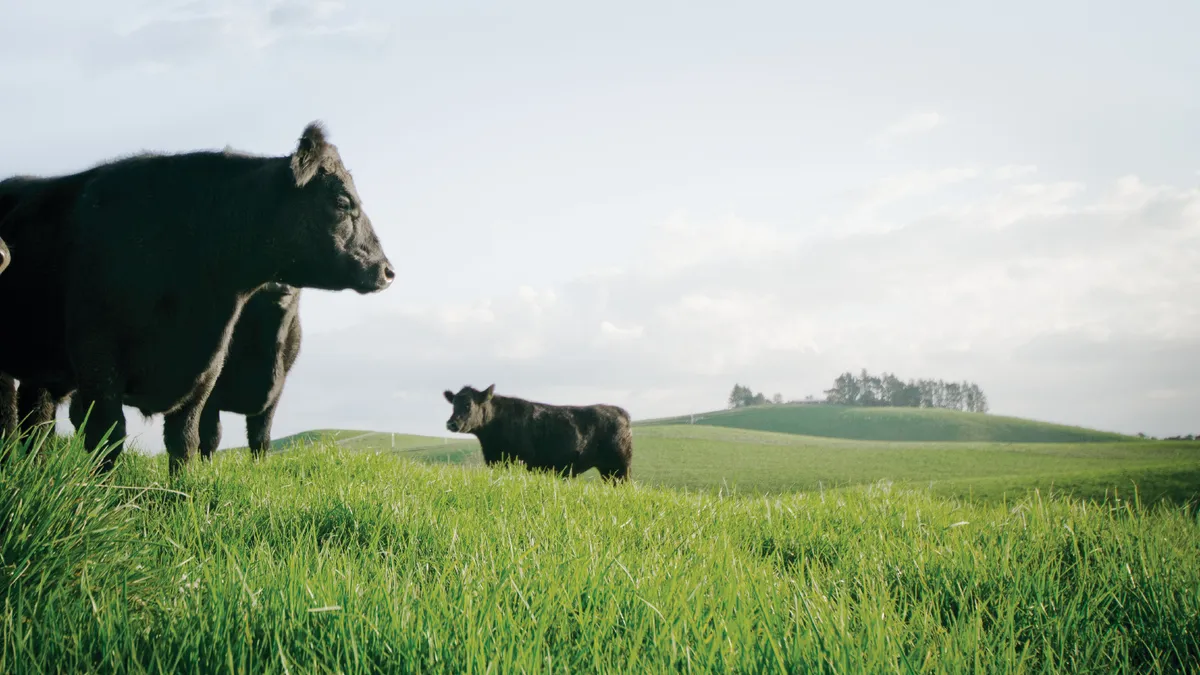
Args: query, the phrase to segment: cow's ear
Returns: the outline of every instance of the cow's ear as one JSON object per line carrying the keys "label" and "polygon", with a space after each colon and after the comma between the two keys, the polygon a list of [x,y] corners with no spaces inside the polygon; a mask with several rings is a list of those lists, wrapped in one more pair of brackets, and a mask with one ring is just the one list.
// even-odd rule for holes
{"label": "cow's ear", "polygon": [[454,394],[448,390],[444,390],[443,394],[445,398],[448,402],[453,403],[454,401]]}
{"label": "cow's ear", "polygon": [[494,391],[494,384],[488,386],[482,393],[482,400],[485,402],[492,399]]}
{"label": "cow's ear", "polygon": [[314,121],[306,126],[299,140],[298,145],[291,158],[291,167],[297,187],[303,187],[315,177],[320,169],[327,146],[324,127],[320,121]]}

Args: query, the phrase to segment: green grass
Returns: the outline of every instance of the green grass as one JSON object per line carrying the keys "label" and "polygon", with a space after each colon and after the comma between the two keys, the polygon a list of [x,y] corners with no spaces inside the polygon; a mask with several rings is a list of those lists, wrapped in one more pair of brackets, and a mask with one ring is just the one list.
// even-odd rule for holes
{"label": "green grass", "polygon": [[1114,507],[1033,496],[1005,506],[966,503],[884,485],[754,498],[558,479],[510,469],[424,464],[404,453],[356,451],[325,441],[251,462],[244,451],[222,452],[167,486],[165,458],[128,455],[106,480],[88,479],[76,440],[38,460],[14,456],[1,473],[0,672],[347,673],[387,672],[1170,672],[1200,666],[1200,523],[1185,511],[1124,505]]}
{"label": "green grass", "polygon": [[[769,405],[704,413],[696,416],[695,424],[857,440],[937,442],[1066,443],[1130,441],[1135,437],[1079,427],[1067,426],[1011,417],[936,409],[894,408],[869,408],[845,406],[792,404],[788,405]],[[688,424],[689,415],[672,418],[638,421],[637,426]]]}

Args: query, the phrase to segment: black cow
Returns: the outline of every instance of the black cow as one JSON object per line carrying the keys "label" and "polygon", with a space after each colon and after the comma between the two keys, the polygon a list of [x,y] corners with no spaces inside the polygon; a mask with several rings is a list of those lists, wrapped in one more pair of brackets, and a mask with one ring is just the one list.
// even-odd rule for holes
{"label": "black cow", "polygon": [[563,406],[532,402],[518,398],[494,395],[494,383],[481,392],[467,385],[456,394],[446,389],[444,396],[454,407],[446,426],[450,432],[473,434],[479,439],[485,464],[491,465],[508,460],[519,460],[530,470],[550,470],[558,474],[573,476],[596,467],[604,480],[628,481],[632,457],[632,437],[630,415],[623,409],[614,405]]}
{"label": "black cow", "polygon": [[[0,373],[0,437],[5,434],[10,423],[10,418],[15,418],[16,413],[14,384],[12,378]],[[0,238],[0,274],[9,265],[9,251],[3,240]]]}
{"label": "black cow", "polygon": [[[300,290],[283,284],[272,283],[255,293],[247,302],[239,318],[229,345],[222,370],[201,414],[199,426],[199,450],[203,458],[210,459],[219,444],[221,436],[220,411],[232,412],[246,416],[247,439],[254,458],[262,457],[269,449],[271,424],[287,375],[294,364],[300,350],[301,330],[298,313]],[[78,428],[82,426],[87,412],[78,398],[73,398],[69,408],[70,421]]]}
{"label": "black cow", "polygon": [[[65,300],[63,278],[64,222],[76,196],[95,171],[91,169],[73,174],[53,177],[15,176],[0,181],[0,237],[20,253],[0,279],[0,304],[4,307],[6,328],[0,331],[0,433],[16,433],[20,419],[27,429],[37,425],[53,425],[55,405],[70,393],[69,363],[65,355],[65,325],[62,313],[51,308],[61,308]],[[19,395],[13,377],[21,380],[22,388]]]}
{"label": "black cow", "polygon": [[327,142],[322,126],[315,121],[306,127],[293,154],[284,156],[255,156],[227,151],[200,151],[177,154],[142,154],[95,166],[73,193],[41,210],[63,215],[49,218],[38,210],[14,225],[12,213],[3,221],[8,230],[46,230],[42,237],[59,245],[45,260],[20,258],[0,280],[2,284],[19,265],[48,264],[41,285],[61,295],[61,302],[14,318],[19,325],[62,323],[62,334],[50,334],[38,368],[27,367],[28,376],[13,371],[23,354],[0,349],[0,371],[43,386],[55,400],[72,392],[89,415],[84,444],[93,451],[109,428],[116,443],[101,466],[109,470],[124,446],[125,422],[122,403],[136,408],[145,416],[164,413],[164,436],[172,475],[189,460],[198,445],[200,416],[221,371],[233,330],[247,300],[267,284],[372,293],[388,288],[395,276],[335,145]]}

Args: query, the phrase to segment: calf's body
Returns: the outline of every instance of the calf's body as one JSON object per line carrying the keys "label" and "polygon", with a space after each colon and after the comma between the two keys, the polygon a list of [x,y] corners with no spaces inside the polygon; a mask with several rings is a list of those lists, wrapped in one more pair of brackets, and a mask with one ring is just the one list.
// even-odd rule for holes
{"label": "calf's body", "polygon": [[510,460],[520,461],[530,470],[548,470],[561,475],[572,476],[596,468],[604,479],[628,481],[632,458],[631,418],[624,409],[614,405],[562,406],[528,401],[524,399],[495,395],[493,385],[482,391],[465,386],[456,394],[446,390],[443,397],[455,407],[446,427],[452,432],[473,434],[479,439],[484,460],[488,465]]}
{"label": "calf's body", "polygon": [[[220,375],[202,410],[199,423],[199,452],[204,459],[211,459],[220,442],[222,432],[219,413],[224,410],[245,416],[248,442],[253,456],[261,457],[269,450],[271,425],[287,376],[299,355],[301,332],[298,312],[300,290],[283,284],[270,284],[254,294],[245,304],[231,338]],[[83,423],[87,412],[79,399],[73,399],[69,409],[70,420],[78,429]]]}

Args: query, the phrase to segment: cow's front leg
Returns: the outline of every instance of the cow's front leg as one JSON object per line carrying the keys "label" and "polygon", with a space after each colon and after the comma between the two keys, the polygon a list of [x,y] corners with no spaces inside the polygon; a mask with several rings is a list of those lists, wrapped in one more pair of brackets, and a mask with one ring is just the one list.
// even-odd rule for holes
{"label": "cow's front leg", "polygon": [[91,413],[85,426],[84,443],[86,451],[93,453],[98,450],[105,435],[111,431],[108,441],[114,443],[99,466],[97,471],[104,473],[110,472],[123,449],[126,432],[126,423],[122,403],[122,397],[119,391],[93,389],[89,386],[82,386],[75,394],[81,408],[85,410],[90,406]]}

